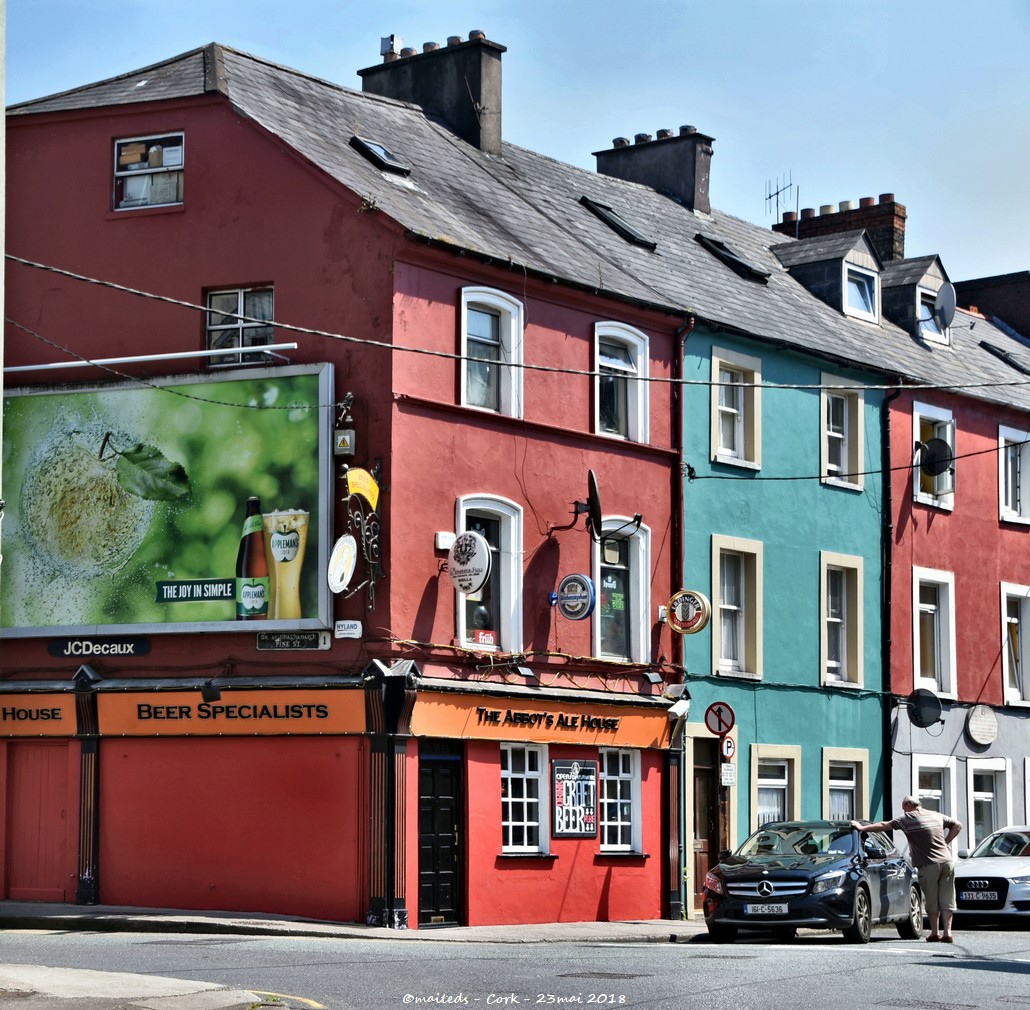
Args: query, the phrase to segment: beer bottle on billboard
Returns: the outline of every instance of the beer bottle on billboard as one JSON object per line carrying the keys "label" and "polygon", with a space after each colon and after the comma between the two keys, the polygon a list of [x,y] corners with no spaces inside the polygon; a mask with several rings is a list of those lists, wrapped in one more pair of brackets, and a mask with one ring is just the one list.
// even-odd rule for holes
{"label": "beer bottle on billboard", "polygon": [[262,513],[259,497],[248,497],[246,511],[236,564],[236,615],[238,620],[267,619],[270,594],[268,564],[265,549],[265,537]]}

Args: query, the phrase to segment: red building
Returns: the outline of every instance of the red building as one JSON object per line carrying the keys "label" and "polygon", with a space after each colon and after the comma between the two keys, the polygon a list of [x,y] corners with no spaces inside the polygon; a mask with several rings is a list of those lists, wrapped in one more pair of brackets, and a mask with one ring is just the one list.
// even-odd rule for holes
{"label": "red building", "polygon": [[[0,735],[0,865],[6,899],[268,911],[403,926],[661,917],[680,914],[679,766],[669,711],[683,677],[659,609],[680,585],[673,519],[679,459],[671,384],[682,312],[657,308],[635,259],[649,252],[599,217],[625,182],[565,167],[501,142],[500,46],[479,37],[365,70],[363,94],[216,45],[9,111],[3,645]],[[270,574],[235,566],[248,497],[259,497]],[[481,113],[470,118],[468,80]]]}

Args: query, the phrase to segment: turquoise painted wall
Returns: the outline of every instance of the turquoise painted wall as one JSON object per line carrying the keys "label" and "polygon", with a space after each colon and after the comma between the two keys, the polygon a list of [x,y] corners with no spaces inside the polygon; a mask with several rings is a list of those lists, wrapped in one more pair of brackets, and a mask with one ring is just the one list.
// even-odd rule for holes
{"label": "turquoise painted wall", "polygon": [[[712,534],[740,537],[763,543],[764,646],[761,681],[715,674],[711,628],[683,638],[683,654],[692,700],[690,722],[702,722],[707,705],[718,700],[732,705],[738,725],[737,790],[740,841],[754,826],[749,775],[753,744],[801,747],[800,787],[801,817],[823,817],[823,748],[854,748],[868,750],[869,817],[880,817],[889,780],[889,764],[884,755],[884,710],[881,627],[881,526],[883,499],[881,440],[882,390],[865,389],[863,415],[865,487],[859,492],[827,485],[819,480],[822,418],[819,389],[772,389],[769,384],[818,386],[825,371],[859,385],[879,383],[879,379],[791,352],[699,328],[688,338],[684,350],[684,463],[693,469],[695,480],[684,480],[684,541],[685,587],[704,591],[712,601]],[[864,653],[862,688],[822,687],[820,681],[820,550],[863,557]],[[757,471],[711,461],[711,358],[713,346],[761,360],[763,388],[761,396],[761,468]]]}

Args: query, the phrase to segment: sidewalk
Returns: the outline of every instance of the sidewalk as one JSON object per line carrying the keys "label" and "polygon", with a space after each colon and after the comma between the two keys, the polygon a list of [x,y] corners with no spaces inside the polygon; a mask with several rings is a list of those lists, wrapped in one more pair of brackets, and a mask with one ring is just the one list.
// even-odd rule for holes
{"label": "sidewalk", "polygon": [[[268,914],[0,901],[0,929],[18,929],[311,936],[325,938],[352,938],[418,942],[509,943],[580,942],[631,942],[654,943],[687,942],[705,930],[703,920],[666,920],[560,923],[399,930]],[[0,964],[0,998],[16,994],[18,1010],[60,1010],[65,1000],[74,998],[74,1010],[246,1010],[263,1005],[259,995],[206,983],[141,975]]]}

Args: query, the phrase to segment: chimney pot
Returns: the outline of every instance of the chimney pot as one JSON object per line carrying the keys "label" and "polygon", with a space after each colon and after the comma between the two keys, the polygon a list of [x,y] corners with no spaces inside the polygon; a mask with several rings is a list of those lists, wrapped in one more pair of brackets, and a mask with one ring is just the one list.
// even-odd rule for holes
{"label": "chimney pot", "polygon": [[820,205],[819,212],[820,216],[836,214],[836,205],[830,204]]}
{"label": "chimney pot", "polygon": [[659,129],[657,132],[657,139],[668,139],[674,136],[672,129]]}
{"label": "chimney pot", "polygon": [[875,205],[875,199],[871,197],[864,197],[859,200],[859,205],[860,209],[864,209],[872,207]]}
{"label": "chimney pot", "polygon": [[839,205],[839,211],[844,212],[851,211],[855,209],[855,205],[854,201],[848,200],[846,201],[841,201]]}
{"label": "chimney pot", "polygon": [[462,36],[457,35],[447,37],[447,43],[448,47],[460,45],[463,41]]}
{"label": "chimney pot", "polygon": [[414,47],[406,47],[401,50],[400,57],[405,58],[410,57],[416,55],[417,51]]}
{"label": "chimney pot", "polygon": [[697,133],[697,127],[692,125],[682,125],[679,130],[680,136],[687,136],[692,135]]}
{"label": "chimney pot", "polygon": [[398,53],[393,51],[389,51],[384,54],[384,63],[389,63],[397,60],[400,58]]}
{"label": "chimney pot", "polygon": [[478,41],[485,40],[486,37],[484,32],[480,30],[472,30],[469,34],[469,41]]}
{"label": "chimney pot", "polygon": [[651,142],[652,138],[652,135],[647,133],[638,133],[634,135],[634,144],[645,144]]}
{"label": "chimney pot", "polygon": [[793,223],[797,220],[797,216],[796,212],[792,211],[787,211],[783,213],[783,223]]}
{"label": "chimney pot", "polygon": [[801,211],[801,219],[806,220],[811,219],[815,217],[815,212],[814,208],[803,208]]}
{"label": "chimney pot", "polygon": [[628,138],[624,137],[617,137],[613,139],[613,148],[624,148],[630,146],[630,142]]}
{"label": "chimney pot", "polygon": [[426,42],[423,46],[423,52],[426,53],[433,51],[438,50],[440,47],[439,43],[435,42]]}
{"label": "chimney pot", "polygon": [[895,203],[895,195],[892,193],[884,193],[879,195],[879,204]]}

